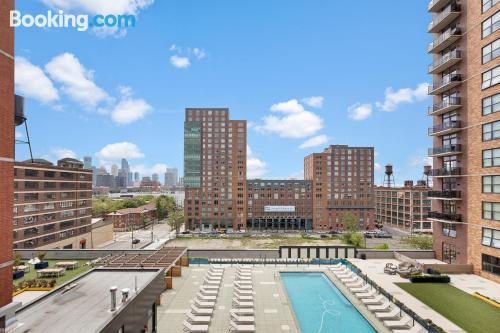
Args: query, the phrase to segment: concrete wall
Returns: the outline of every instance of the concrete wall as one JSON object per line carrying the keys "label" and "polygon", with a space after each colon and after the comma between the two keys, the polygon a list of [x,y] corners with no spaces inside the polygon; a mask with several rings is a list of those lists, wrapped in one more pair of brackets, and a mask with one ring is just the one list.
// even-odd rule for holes
{"label": "concrete wall", "polygon": [[225,250],[217,249],[197,250],[188,250],[188,256],[191,258],[195,257],[208,258],[279,258],[279,254],[278,250]]}
{"label": "concrete wall", "polygon": [[101,245],[113,241],[114,237],[114,229],[112,221],[106,222],[102,221],[92,225],[92,233],[90,238],[91,240],[91,247],[96,248]]}
{"label": "concrete wall", "polygon": [[[358,253],[357,258],[361,258],[361,254],[365,254],[367,259],[393,259],[395,258],[394,254],[395,250],[378,250],[358,249]],[[435,259],[435,254],[433,250],[397,250],[397,252],[402,254],[410,258],[415,259]]]}
{"label": "concrete wall", "polygon": [[85,250],[70,250],[72,249],[65,250],[61,249],[41,250],[37,250],[19,249],[14,251],[15,254],[19,254],[23,260],[28,260],[34,257],[41,252],[46,253],[45,259],[52,259],[56,260],[69,259],[85,259],[90,260],[95,259],[100,257],[104,257],[110,254],[115,255],[125,253],[147,253],[151,254],[155,252],[155,250],[107,250],[103,249],[95,250],[91,249]]}

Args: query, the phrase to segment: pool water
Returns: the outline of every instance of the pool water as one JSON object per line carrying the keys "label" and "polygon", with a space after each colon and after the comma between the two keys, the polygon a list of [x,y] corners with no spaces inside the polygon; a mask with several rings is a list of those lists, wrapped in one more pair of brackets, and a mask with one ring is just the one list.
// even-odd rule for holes
{"label": "pool water", "polygon": [[302,333],[325,333],[335,332],[366,333],[377,332],[369,323],[337,288],[323,272],[282,272],[280,274],[293,308],[296,317],[299,323]]}

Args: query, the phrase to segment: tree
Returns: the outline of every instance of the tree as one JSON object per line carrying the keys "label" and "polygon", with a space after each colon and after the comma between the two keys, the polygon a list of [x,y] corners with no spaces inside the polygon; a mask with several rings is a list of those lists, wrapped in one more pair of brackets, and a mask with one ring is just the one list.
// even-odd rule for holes
{"label": "tree", "polygon": [[144,228],[151,222],[149,218],[143,213],[141,213],[140,216],[142,223]]}
{"label": "tree", "polygon": [[345,229],[348,233],[354,233],[359,231],[359,223],[356,218],[352,213],[344,213],[341,218],[341,221]]}
{"label": "tree", "polygon": [[156,211],[158,219],[158,220],[162,220],[172,212],[174,211],[176,207],[175,200],[173,197],[164,195],[160,195],[160,196],[156,198]]}
{"label": "tree", "polygon": [[184,222],[184,213],[182,209],[177,209],[170,214],[167,220],[167,224],[173,229],[175,229],[177,235],[179,234],[180,228]]}

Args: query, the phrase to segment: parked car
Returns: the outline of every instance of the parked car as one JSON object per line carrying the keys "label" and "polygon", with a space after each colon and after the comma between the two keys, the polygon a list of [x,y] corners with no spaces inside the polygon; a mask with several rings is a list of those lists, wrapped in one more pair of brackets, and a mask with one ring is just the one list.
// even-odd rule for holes
{"label": "parked car", "polygon": [[140,243],[140,239],[136,239],[138,238],[132,240],[132,244],[136,244]]}

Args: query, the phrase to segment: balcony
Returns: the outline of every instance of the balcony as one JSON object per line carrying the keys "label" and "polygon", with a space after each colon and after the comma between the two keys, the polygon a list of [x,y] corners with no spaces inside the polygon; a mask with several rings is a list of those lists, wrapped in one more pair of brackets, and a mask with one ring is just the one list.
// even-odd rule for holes
{"label": "balcony", "polygon": [[429,147],[428,154],[431,158],[432,157],[444,156],[460,154],[461,152],[461,145],[459,144],[455,144],[451,145],[441,146],[430,148]]}
{"label": "balcony", "polygon": [[460,97],[451,97],[438,103],[428,108],[428,115],[432,115],[433,116],[442,114],[448,112],[452,111],[461,107],[461,101]]}
{"label": "balcony", "polygon": [[457,63],[462,59],[461,56],[461,51],[457,50],[455,50],[445,54],[428,66],[428,73],[431,74],[435,74],[440,73],[449,68]]}
{"label": "balcony", "polygon": [[431,169],[430,173],[429,175],[433,177],[443,177],[460,176],[461,174],[461,168],[459,167],[455,167],[451,168],[447,168],[435,169]]}
{"label": "balcony", "polygon": [[432,211],[428,213],[428,219],[446,223],[458,223],[462,222],[462,218],[461,214],[451,213],[446,213]]}
{"label": "balcony", "polygon": [[429,198],[433,198],[445,200],[460,200],[461,198],[461,192],[456,190],[443,190],[441,191],[430,191],[428,192],[428,196]]}
{"label": "balcony", "polygon": [[444,32],[431,42],[428,46],[428,53],[438,53],[451,45],[461,38],[461,29],[457,27],[456,28],[450,29]]}
{"label": "balcony", "polygon": [[447,121],[443,123],[429,128],[428,130],[428,134],[429,136],[440,135],[444,135],[459,131],[461,130],[461,123],[462,122],[453,120],[454,121]]}
{"label": "balcony", "polygon": [[451,74],[446,76],[442,78],[442,80],[434,82],[433,83],[433,84],[428,87],[428,94],[431,95],[436,95],[440,94],[457,86],[461,84],[462,80],[461,74]]}
{"label": "balcony", "polygon": [[439,14],[435,15],[432,21],[428,26],[428,33],[437,33],[451,23],[460,16],[461,12],[460,5],[453,3],[443,9]]}
{"label": "balcony", "polygon": [[431,0],[428,5],[428,11],[431,12],[437,12],[441,11],[444,7],[450,3],[450,0]]}

